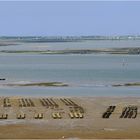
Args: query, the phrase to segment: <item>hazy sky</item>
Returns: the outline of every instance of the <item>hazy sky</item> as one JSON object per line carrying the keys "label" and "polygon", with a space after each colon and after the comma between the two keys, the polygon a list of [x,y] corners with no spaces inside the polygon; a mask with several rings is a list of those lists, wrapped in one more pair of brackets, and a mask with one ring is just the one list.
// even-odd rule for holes
{"label": "hazy sky", "polygon": [[120,1],[116,2],[98,2],[94,1],[86,2],[71,2],[54,2],[56,1],[49,2],[45,1],[39,2],[34,2],[32,1],[28,2],[26,1],[22,2],[13,2],[0,2],[0,36],[9,35],[9,36],[14,35],[14,36],[19,35],[120,35],[133,34],[135,35],[140,34],[140,1],[135,2],[131,1],[123,2]]}

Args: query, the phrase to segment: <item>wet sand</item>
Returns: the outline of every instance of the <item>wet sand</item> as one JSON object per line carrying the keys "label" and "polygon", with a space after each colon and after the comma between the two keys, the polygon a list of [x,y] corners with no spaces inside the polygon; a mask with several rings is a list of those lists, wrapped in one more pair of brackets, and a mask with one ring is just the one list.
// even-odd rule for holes
{"label": "wet sand", "polygon": [[[51,138],[55,139],[62,138],[83,138],[88,139],[92,138],[99,139],[124,139],[122,138],[129,139],[135,139],[140,138],[140,116],[139,112],[140,102],[140,98],[128,97],[119,98],[113,97],[90,97],[92,98],[74,97],[70,98],[75,104],[83,108],[84,112],[82,113],[84,118],[70,118],[69,114],[73,106],[65,105],[59,98],[66,99],[62,97],[54,98],[48,98],[49,100],[52,99],[58,104],[58,107],[46,106],[42,106],[42,105],[39,99],[43,98],[37,98],[29,97],[33,102],[35,106],[19,106],[19,100],[23,97],[8,97],[10,105],[9,107],[4,107],[4,96],[0,100],[0,115],[5,113],[9,115],[7,119],[0,119],[0,138],[33,139],[37,138],[41,139]],[[123,108],[127,106],[137,106],[138,110],[136,118],[120,118]],[[116,106],[115,110],[112,113],[109,118],[102,118],[103,113],[107,110],[108,106]],[[59,112],[63,118],[60,119],[54,119],[51,114],[55,112]],[[26,115],[25,119],[16,119],[16,115],[20,113],[25,113]],[[34,116],[35,113],[43,113],[43,119],[35,119]]]}

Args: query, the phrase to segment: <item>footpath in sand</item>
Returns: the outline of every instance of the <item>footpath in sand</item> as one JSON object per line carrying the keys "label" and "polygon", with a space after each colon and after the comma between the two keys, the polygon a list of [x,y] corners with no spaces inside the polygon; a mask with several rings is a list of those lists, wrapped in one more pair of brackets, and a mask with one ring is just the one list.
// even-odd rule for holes
{"label": "footpath in sand", "polygon": [[39,138],[37,139],[46,138],[51,138],[55,139],[66,138],[84,138],[88,139],[93,138],[98,139],[102,138],[106,139],[111,138],[118,139],[118,138],[122,139],[124,138],[128,139],[135,138],[140,138],[140,110],[139,112],[140,104],[140,98],[122,97],[124,98],[106,97],[90,97],[92,98],[86,97],[73,97],[69,98],[61,97],[56,98],[44,97],[37,98],[29,97],[0,97],[0,138],[32,139]]}

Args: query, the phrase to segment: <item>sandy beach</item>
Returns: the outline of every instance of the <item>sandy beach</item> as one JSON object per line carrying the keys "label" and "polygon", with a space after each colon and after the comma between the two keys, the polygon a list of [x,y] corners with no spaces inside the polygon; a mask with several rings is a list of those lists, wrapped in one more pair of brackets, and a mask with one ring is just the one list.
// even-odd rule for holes
{"label": "sandy beach", "polygon": [[[84,138],[88,139],[93,138],[100,139],[104,138],[105,139],[111,138],[118,139],[126,138],[133,139],[140,138],[140,118],[139,114],[140,98],[128,97],[119,98],[111,97],[78,97],[65,98],[61,97],[56,98],[41,98],[43,97],[37,98],[29,97],[25,98],[19,97],[1,97],[0,102],[0,138],[14,138],[23,139],[21,138],[29,139],[40,138],[38,139],[45,138],[51,138],[55,139],[64,138]],[[120,118],[125,107],[137,107],[137,114],[133,119],[133,116],[124,118]],[[114,110],[108,118],[103,118],[103,115],[107,110],[109,106],[115,106]],[[74,112],[78,113],[76,114],[81,113],[82,116],[75,116]],[[7,118],[1,118],[3,114],[7,114]],[[43,114],[42,117],[36,117],[36,114]],[[56,114],[59,113],[60,117],[59,116],[55,118],[54,114]],[[74,117],[70,116],[70,112],[74,114]],[[40,101],[44,100],[44,104]],[[21,117],[24,113],[25,117]],[[18,118],[18,115],[21,115],[20,118]],[[45,100],[47,104],[45,104]]]}

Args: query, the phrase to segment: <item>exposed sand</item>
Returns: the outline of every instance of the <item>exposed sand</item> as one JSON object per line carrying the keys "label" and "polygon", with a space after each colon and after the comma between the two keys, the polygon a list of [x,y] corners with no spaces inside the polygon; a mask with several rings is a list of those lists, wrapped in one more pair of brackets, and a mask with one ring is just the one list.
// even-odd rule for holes
{"label": "exposed sand", "polygon": [[[0,138],[31,138],[55,138],[53,139],[62,138],[105,138],[103,139],[112,138],[124,138],[128,139],[135,138],[140,138],[140,116],[139,112],[140,102],[140,98],[126,98],[104,97],[99,97],[83,98],[81,97],[71,98],[77,105],[81,106],[84,110],[83,114],[84,118],[77,118],[71,119],[69,115],[70,110],[70,106],[66,106],[59,98],[52,98],[59,106],[58,108],[47,107],[42,105],[38,98],[30,98],[34,103],[35,107],[19,107],[19,103],[18,99],[22,97],[10,97],[9,100],[11,107],[3,107],[4,98],[0,98],[0,114],[4,113],[8,114],[8,118],[4,120],[5,119],[0,119]],[[128,118],[119,118],[122,112],[123,107],[128,106],[138,106],[138,113],[136,119]],[[102,118],[102,115],[110,105],[115,105],[116,107],[109,119]],[[60,112],[62,119],[53,119],[51,114],[54,112]],[[26,113],[26,119],[17,119],[16,117],[18,113]],[[34,116],[35,113],[43,113],[43,119],[35,119]]]}

